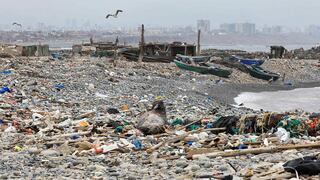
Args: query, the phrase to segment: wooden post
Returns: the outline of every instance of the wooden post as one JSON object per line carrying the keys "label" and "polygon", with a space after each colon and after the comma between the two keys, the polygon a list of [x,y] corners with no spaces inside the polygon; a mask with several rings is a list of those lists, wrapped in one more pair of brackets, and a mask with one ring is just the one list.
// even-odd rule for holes
{"label": "wooden post", "polygon": [[197,55],[199,56],[201,53],[200,41],[201,35],[201,31],[199,28],[198,33],[197,46]]}
{"label": "wooden post", "polygon": [[145,29],[144,31],[144,24],[142,24],[141,35],[140,50],[140,52],[138,61],[140,64],[143,60],[144,52],[144,43],[145,45],[144,33]]}
{"label": "wooden post", "polygon": [[185,50],[184,55],[187,56],[188,54],[188,46],[186,42],[185,45]]}

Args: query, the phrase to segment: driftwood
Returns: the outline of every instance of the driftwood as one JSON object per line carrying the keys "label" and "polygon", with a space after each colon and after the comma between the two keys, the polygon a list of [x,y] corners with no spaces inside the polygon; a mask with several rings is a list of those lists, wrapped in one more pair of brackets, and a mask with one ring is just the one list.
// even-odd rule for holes
{"label": "driftwood", "polygon": [[316,142],[316,143],[309,144],[293,145],[278,146],[268,147],[257,148],[240,150],[229,151],[213,152],[214,153],[198,154],[189,156],[189,158],[196,159],[203,156],[211,158],[220,157],[228,157],[244,155],[251,154],[273,153],[275,152],[293,149],[312,148],[320,148],[320,142]]}
{"label": "driftwood", "polygon": [[194,121],[192,122],[179,128],[178,129],[178,130],[182,130],[185,129],[190,126],[201,121],[203,119],[198,119],[200,120]]}
{"label": "driftwood", "polygon": [[264,180],[281,179],[289,179],[295,176],[291,173],[286,172],[283,170],[272,170],[274,171],[269,171],[265,173],[259,174],[252,177],[251,176],[251,180]]}
{"label": "driftwood", "polygon": [[169,145],[178,141],[180,141],[184,139],[189,135],[195,132],[212,131],[221,131],[226,129],[224,128],[215,128],[205,129],[201,128],[195,131],[191,131],[187,132],[184,134],[177,136],[174,137],[170,139],[168,139],[165,141],[163,141],[152,147],[147,150],[148,153],[151,153],[161,147],[165,145],[165,144],[169,144]]}
{"label": "driftwood", "polygon": [[189,132],[188,132],[182,135],[176,136],[173,138],[169,139],[165,141],[163,141],[152,147],[147,150],[148,153],[152,153],[154,151],[158,149],[166,144],[170,144],[184,139],[185,138],[190,134],[193,132],[191,131]]}

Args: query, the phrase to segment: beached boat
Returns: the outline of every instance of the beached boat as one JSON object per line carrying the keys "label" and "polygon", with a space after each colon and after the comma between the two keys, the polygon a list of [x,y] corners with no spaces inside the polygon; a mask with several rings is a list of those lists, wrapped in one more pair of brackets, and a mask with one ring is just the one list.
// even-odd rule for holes
{"label": "beached boat", "polygon": [[232,56],[228,59],[231,61],[234,61],[242,63],[240,64],[251,65],[255,65],[259,66],[263,64],[264,62],[264,60],[258,59],[247,59],[236,56]]}
{"label": "beached boat", "polygon": [[200,63],[204,62],[208,62],[210,60],[211,56],[189,56],[178,54],[176,56],[176,60],[178,60],[185,63],[188,62]]}
{"label": "beached boat", "polygon": [[[155,62],[168,63],[172,62],[172,61],[171,57],[163,56],[143,56],[143,62]],[[121,53],[123,57],[127,58],[128,60],[137,61],[138,61],[139,57],[140,56],[136,53],[128,52],[123,52]]]}
{"label": "beached boat", "polygon": [[250,75],[254,77],[259,79],[268,80],[268,81],[270,80],[275,81],[279,79],[280,75],[269,71],[265,70],[259,66],[247,66],[249,65],[246,66]]}
{"label": "beached boat", "polygon": [[201,66],[199,65],[197,65],[187,64],[177,60],[174,60],[174,63],[181,69],[190,71],[197,72],[201,74],[210,74],[215,75],[221,77],[226,77],[226,78],[230,76],[232,72],[232,71],[227,70],[211,66],[205,65],[203,62]]}
{"label": "beached boat", "polygon": [[248,73],[248,69],[247,69],[246,65],[243,64],[237,61],[223,60],[214,60],[213,62],[217,64],[219,64],[229,68],[234,68],[239,70],[245,73]]}

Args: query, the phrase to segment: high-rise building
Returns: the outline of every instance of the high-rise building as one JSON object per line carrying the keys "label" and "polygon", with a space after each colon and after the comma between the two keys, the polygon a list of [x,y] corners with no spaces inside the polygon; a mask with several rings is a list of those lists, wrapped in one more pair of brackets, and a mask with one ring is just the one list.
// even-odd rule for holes
{"label": "high-rise building", "polygon": [[234,26],[236,26],[236,33],[242,34],[251,35],[256,33],[256,29],[255,24],[249,23],[238,23]]}
{"label": "high-rise building", "polygon": [[211,31],[210,20],[198,20],[197,22],[197,26],[198,30],[202,30],[200,31],[204,33],[209,33]]}
{"label": "high-rise building", "polygon": [[220,30],[224,33],[233,34],[231,33],[236,33],[236,25],[234,24],[229,24],[225,23],[220,25]]}
{"label": "high-rise building", "polygon": [[320,35],[320,26],[314,25],[310,25],[306,30],[307,33],[311,35]]}

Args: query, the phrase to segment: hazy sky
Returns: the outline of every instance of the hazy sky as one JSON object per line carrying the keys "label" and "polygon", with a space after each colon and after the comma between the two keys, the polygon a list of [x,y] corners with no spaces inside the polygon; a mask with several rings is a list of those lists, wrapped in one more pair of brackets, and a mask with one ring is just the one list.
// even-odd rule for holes
{"label": "hazy sky", "polygon": [[[209,19],[214,27],[221,23],[228,22],[251,22],[256,23],[262,26],[266,24],[271,25],[283,25],[293,27],[306,26],[310,24],[320,24],[320,0],[0,0],[0,24],[10,24],[15,21],[27,25],[31,25],[40,22],[44,22],[51,25],[65,25],[68,20],[77,19],[78,24],[89,21],[93,24],[107,24],[115,26],[126,26],[124,25],[135,26],[142,23],[154,26],[161,25],[165,26],[182,25],[195,25],[197,19]],[[114,12],[117,8],[126,11],[117,19],[112,19],[107,21],[104,17],[109,12]]]}

